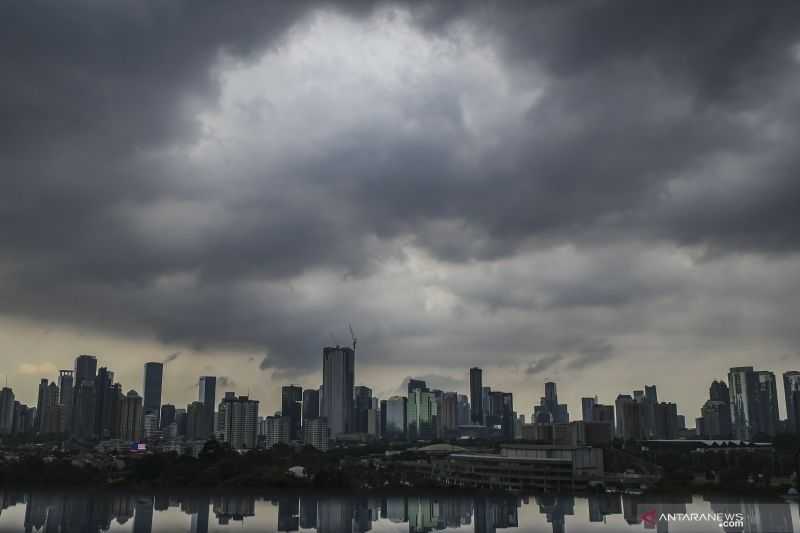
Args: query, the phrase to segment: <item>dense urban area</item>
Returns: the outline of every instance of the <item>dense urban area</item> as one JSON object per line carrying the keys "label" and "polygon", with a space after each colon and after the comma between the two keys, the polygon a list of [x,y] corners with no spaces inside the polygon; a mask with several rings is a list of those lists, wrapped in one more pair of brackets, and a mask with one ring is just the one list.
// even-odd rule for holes
{"label": "dense urban area", "polygon": [[406,395],[378,399],[367,386],[355,386],[355,342],[353,348],[337,346],[323,348],[323,382],[317,390],[283,385],[281,412],[260,417],[258,401],[226,390],[217,404],[217,377],[199,377],[199,398],[182,409],[162,401],[163,362],[149,362],[144,365],[143,396],[114,381],[114,373],[90,355],[77,356],[73,370],[61,370],[56,382],[42,378],[35,408],[16,402],[12,388],[5,387],[0,394],[0,479],[6,483],[77,483],[130,486],[261,486],[369,489],[415,487],[555,492],[618,491],[633,494],[680,489],[784,491],[795,484],[800,384],[800,371],[783,374],[787,419],[780,421],[775,374],[746,367],[730,368],[727,382],[714,380],[694,428],[688,428],[675,403],[659,401],[655,384],[617,397],[613,404],[603,404],[595,397],[582,398],[581,420],[571,420],[567,404],[559,403],[555,382],[544,383],[544,395],[528,420],[515,410],[512,393],[485,387],[481,368],[469,368],[469,395],[430,389],[423,380],[410,379]]}

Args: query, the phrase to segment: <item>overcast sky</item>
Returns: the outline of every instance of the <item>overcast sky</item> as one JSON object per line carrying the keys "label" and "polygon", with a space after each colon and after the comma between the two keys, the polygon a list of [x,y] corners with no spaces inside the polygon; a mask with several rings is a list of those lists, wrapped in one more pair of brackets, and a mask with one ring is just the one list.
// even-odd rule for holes
{"label": "overcast sky", "polygon": [[349,342],[348,322],[358,335],[357,380],[384,396],[395,392],[408,376],[426,376],[434,385],[466,393],[467,367],[484,366],[484,384],[515,393],[515,410],[529,416],[548,379],[555,380],[575,419],[580,417],[579,397],[598,394],[601,402],[651,383],[693,423],[712,380],[745,363],[780,373],[800,366],[800,5],[795,2],[495,2],[439,1],[430,3],[130,1],[87,0],[78,2],[3,1],[0,9],[0,369],[23,401],[34,402],[38,378],[53,378],[80,353],[96,354],[125,387],[141,391],[143,362],[168,359],[165,400],[181,404],[194,399],[199,374],[225,376],[225,389],[257,397],[265,415],[279,408],[280,384],[320,385],[322,345]]}

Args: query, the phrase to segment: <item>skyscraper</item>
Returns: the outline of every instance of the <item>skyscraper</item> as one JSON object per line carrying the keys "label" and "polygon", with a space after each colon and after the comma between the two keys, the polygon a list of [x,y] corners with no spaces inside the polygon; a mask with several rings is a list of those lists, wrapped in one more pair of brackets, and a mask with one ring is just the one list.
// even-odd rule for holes
{"label": "skyscraper", "polygon": [[202,417],[204,427],[196,429],[206,435],[201,436],[199,432],[195,437],[197,439],[205,439],[214,433],[214,415],[216,384],[216,376],[202,376],[199,380],[199,401],[203,404],[205,411]]}
{"label": "skyscraper", "polygon": [[597,402],[597,397],[585,397],[581,399],[582,413],[582,420],[585,422],[591,422],[593,419],[593,409]]}
{"label": "skyscraper", "polygon": [[392,396],[386,402],[385,425],[384,438],[388,440],[404,440],[406,436],[407,426],[407,401],[405,397],[399,396]]}
{"label": "skyscraper", "polygon": [[800,372],[794,371],[790,371],[783,374],[783,379],[785,402],[788,423],[790,432],[800,433]]}
{"label": "skyscraper", "polygon": [[174,405],[170,404],[162,404],[160,412],[160,426],[162,429],[166,427],[170,424],[176,421],[176,409]]}
{"label": "skyscraper", "polygon": [[411,395],[408,400],[407,407],[407,435],[410,440],[430,440],[435,438],[435,418],[438,414],[435,396],[432,392],[427,392],[417,389]]}
{"label": "skyscraper", "polygon": [[96,438],[96,404],[95,381],[92,377],[91,379],[83,379],[77,386],[75,393],[75,403],[73,409],[73,434],[76,438],[84,440],[92,440]]}
{"label": "skyscraper", "polygon": [[94,379],[95,384],[94,387],[96,402],[95,413],[95,435],[101,439],[108,439],[111,435],[114,416],[111,403],[112,389],[114,374],[105,367],[100,367]]}
{"label": "skyscraper", "polygon": [[320,417],[320,400],[319,391],[316,389],[307,389],[303,391],[302,416],[303,421]]}
{"label": "skyscraper", "polygon": [[120,421],[120,438],[124,440],[133,441],[137,441],[142,438],[143,424],[143,404],[141,396],[134,390],[130,390],[125,397],[122,403],[122,409]]}
{"label": "skyscraper", "polygon": [[307,419],[304,423],[303,431],[304,433],[303,437],[304,443],[322,451],[327,451],[329,447],[330,431],[326,418],[315,418],[313,419]]}
{"label": "skyscraper", "polygon": [[730,369],[728,377],[733,431],[736,438],[742,440],[750,440],[758,431],[758,423],[757,419],[758,413],[756,404],[757,400],[757,384],[753,367],[734,367]]}
{"label": "skyscraper", "polygon": [[471,418],[472,424],[478,425],[482,425],[484,421],[483,422],[482,379],[482,371],[479,367],[474,367],[469,370],[470,382],[470,392]]}
{"label": "skyscraper", "polygon": [[331,435],[335,439],[338,435],[352,431],[354,368],[354,351],[350,348],[336,346],[338,347],[324,347],[323,352],[323,387],[324,391],[323,406],[324,415],[327,419]]}
{"label": "skyscraper", "polygon": [[775,376],[773,372],[767,371],[756,371],[755,375],[757,387],[756,400],[758,415],[758,433],[764,434],[770,437],[775,436],[778,432],[779,419],[778,402],[778,396]]}
{"label": "skyscraper", "polygon": [[569,423],[569,414],[567,404],[558,404],[557,390],[556,383],[548,381],[545,385],[545,396],[540,399],[540,405],[534,407],[533,420],[534,423],[544,424]]}
{"label": "skyscraper", "polygon": [[353,432],[364,433],[368,433],[368,412],[372,407],[372,390],[365,386],[355,386],[353,394],[354,409],[353,414]]}
{"label": "skyscraper", "polygon": [[411,378],[410,377],[407,386],[407,392],[409,396],[416,390],[419,389],[424,391],[428,390],[426,382],[422,380]]}
{"label": "skyscraper", "polygon": [[143,408],[145,414],[160,414],[163,373],[163,364],[159,362],[147,362],[144,366],[143,391],[144,391]]}
{"label": "skyscraper", "polygon": [[642,438],[641,426],[640,403],[635,401],[630,395],[619,395],[615,401],[616,421],[616,436],[624,440],[637,440]]}
{"label": "skyscraper", "polygon": [[75,359],[74,378],[74,383],[76,387],[84,380],[94,380],[97,369],[97,360],[95,356],[89,355],[80,355]]}
{"label": "skyscraper", "polygon": [[294,441],[299,440],[301,436],[301,403],[303,399],[303,392],[302,387],[295,385],[282,386],[281,395],[281,414],[289,419],[289,440]]}
{"label": "skyscraper", "polygon": [[11,388],[5,387],[0,392],[0,435],[7,435],[13,433],[14,413],[15,406],[14,408],[15,399],[14,394]]}
{"label": "skyscraper", "polygon": [[221,425],[224,429],[222,439],[234,449],[254,449],[257,441],[258,414],[259,402],[251,399],[247,396],[226,395],[221,413],[224,419]]}
{"label": "skyscraper", "polygon": [[70,432],[72,427],[72,413],[74,405],[74,374],[73,370],[60,370],[59,375],[59,380],[58,384],[60,391],[61,415],[61,432],[66,433]]}

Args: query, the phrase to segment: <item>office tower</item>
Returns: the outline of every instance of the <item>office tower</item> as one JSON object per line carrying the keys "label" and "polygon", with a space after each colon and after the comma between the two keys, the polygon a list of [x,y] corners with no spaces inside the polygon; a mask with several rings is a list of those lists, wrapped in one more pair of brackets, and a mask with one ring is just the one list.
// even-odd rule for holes
{"label": "office tower", "polygon": [[698,434],[702,437],[710,439],[729,439],[731,436],[731,422],[730,407],[729,403],[711,399],[705,402],[701,410],[701,418],[702,428],[698,428]]}
{"label": "office tower", "polygon": [[619,395],[615,401],[616,421],[616,436],[624,440],[637,440],[642,438],[641,427],[640,408],[640,404],[633,399],[630,395]]}
{"label": "office tower", "polygon": [[428,390],[426,382],[422,380],[411,378],[410,377],[407,386],[407,392],[410,396],[416,389],[422,390],[427,392]]}
{"label": "office tower", "polygon": [[349,347],[324,347],[323,352],[323,416],[327,418],[332,438],[352,430],[354,370],[354,351]]}
{"label": "office tower", "polygon": [[675,403],[665,402],[655,404],[654,415],[654,437],[660,439],[673,439],[677,438],[678,432],[678,420],[677,407]]}
{"label": "office tower", "polygon": [[541,424],[556,424],[561,423],[565,424],[569,422],[569,416],[567,404],[559,404],[558,401],[556,384],[548,381],[545,385],[545,396],[540,398],[540,404],[534,407],[533,422]]}
{"label": "office tower", "polygon": [[61,417],[61,433],[70,433],[72,426],[72,413],[74,405],[74,370],[60,370],[58,384],[60,391]]}
{"label": "office tower", "polygon": [[5,387],[0,392],[0,435],[7,435],[13,433],[15,405],[15,397],[11,388]]}
{"label": "office tower", "polygon": [[278,416],[269,416],[264,419],[265,429],[265,445],[268,449],[278,444],[289,444],[290,426],[290,421],[288,417]]}
{"label": "office tower", "polygon": [[96,399],[94,378],[90,379],[85,379],[78,384],[75,393],[75,403],[73,409],[73,434],[76,438],[84,440],[92,440],[96,438],[95,427]]}
{"label": "office tower", "polygon": [[44,433],[51,434],[59,433],[61,429],[61,412],[59,400],[60,396],[59,388],[55,382],[51,382],[48,386],[46,413],[46,421],[44,431]]}
{"label": "office tower", "polygon": [[163,434],[159,426],[159,415],[151,412],[143,414],[142,435],[145,440],[151,440],[160,438]]}
{"label": "office tower", "polygon": [[777,391],[774,374],[766,371],[756,371],[751,367],[735,367],[730,369],[728,382],[730,394],[731,414],[734,436],[741,440],[751,440],[760,434],[772,437],[777,431],[778,420]]}
{"label": "office tower", "polygon": [[384,438],[388,440],[403,440],[406,438],[407,426],[407,398],[400,396],[391,396],[386,402],[386,415],[385,413],[386,426],[384,434]]}
{"label": "office tower", "polygon": [[352,431],[358,433],[368,433],[368,421],[367,412],[372,408],[372,390],[364,386],[355,386],[353,393],[353,403],[354,407],[353,414],[353,427]]}
{"label": "office tower", "polygon": [[757,385],[753,367],[735,367],[730,369],[728,377],[733,431],[736,438],[742,440],[750,440],[758,431],[757,411]]}
{"label": "office tower", "polygon": [[783,374],[784,393],[788,427],[789,431],[795,433],[800,433],[800,372],[796,371],[790,371]]}
{"label": "office tower", "polygon": [[295,441],[299,440],[301,436],[301,419],[303,395],[302,387],[295,385],[282,386],[281,393],[281,414],[289,419],[290,428],[289,439]]}
{"label": "office tower", "polygon": [[170,404],[162,404],[160,411],[160,426],[162,429],[166,427],[172,423],[176,421],[176,409],[174,405]]}
{"label": "office tower", "polygon": [[208,410],[203,402],[198,401],[188,404],[186,412],[186,425],[184,433],[186,441],[201,440],[207,440],[211,434],[208,431],[208,423],[207,416]]}
{"label": "office tower", "polygon": [[159,362],[147,362],[144,366],[143,388],[144,392],[143,405],[144,413],[149,414],[153,413],[160,416],[163,373],[163,364]]}
{"label": "office tower", "polygon": [[329,447],[329,442],[331,437],[326,418],[317,418],[315,419],[308,419],[304,425],[304,443],[322,451],[327,451]]}
{"label": "office tower", "polygon": [[482,421],[482,425],[486,426],[490,425],[489,417],[491,413],[491,387],[485,386],[481,388],[481,401],[482,411],[481,415]]}
{"label": "office tower", "polygon": [[709,399],[713,401],[719,401],[730,405],[730,394],[729,389],[725,382],[721,380],[714,380],[711,385],[709,389]]}
{"label": "office tower", "polygon": [[500,399],[501,401],[501,425],[503,436],[506,441],[510,441],[514,439],[514,435],[516,422],[516,413],[514,412],[513,401],[513,393],[501,393]]}
{"label": "office tower", "polygon": [[202,436],[197,435],[196,439],[206,439],[214,433],[214,411],[216,394],[216,377],[212,376],[202,376],[199,380],[199,401],[205,406],[205,412],[202,417],[206,427],[200,428],[202,433],[206,434]]}
{"label": "office tower", "polygon": [[135,390],[130,390],[125,397],[122,402],[120,424],[120,438],[129,441],[137,441],[142,438],[143,424],[143,400]]}
{"label": "office tower", "polygon": [[442,429],[445,435],[458,428],[458,394],[454,392],[445,392],[442,397],[440,419]]}
{"label": "office tower", "polygon": [[257,438],[258,416],[259,402],[246,396],[227,395],[223,401],[224,407],[220,409],[224,418],[221,425],[224,429],[222,433],[224,442],[229,443],[233,449],[252,449],[256,448]]}
{"label": "office tower", "polygon": [[[636,398],[640,405],[641,429],[643,438],[653,439],[654,438],[666,438],[659,434],[658,425],[656,420],[658,407],[658,401],[656,387],[655,385],[650,386],[646,385],[643,394]],[[664,426],[660,429],[664,430]]]}
{"label": "office tower", "polygon": [[367,423],[366,432],[369,436],[373,437],[378,438],[382,435],[380,425],[380,410],[373,408],[367,409]]}
{"label": "office tower", "polygon": [[479,367],[474,367],[469,370],[470,386],[471,423],[475,425],[483,425],[482,378],[482,371]]}
{"label": "office tower", "polygon": [[84,380],[94,380],[97,370],[97,360],[95,356],[89,355],[80,355],[75,359],[74,378],[74,383],[75,387],[79,386]]}
{"label": "office tower", "polygon": [[615,420],[614,405],[606,405],[595,403],[592,409],[592,422],[603,422],[610,423],[613,427]]}
{"label": "office tower", "polygon": [[102,440],[110,438],[112,431],[112,422],[113,416],[111,403],[111,399],[113,380],[113,372],[109,371],[106,367],[100,367],[94,379],[95,383],[94,388],[96,401],[95,414],[95,435]]}
{"label": "office tower", "polygon": [[39,385],[38,392],[36,420],[35,426],[38,433],[45,433],[46,421],[47,407],[48,400],[47,396],[48,392],[48,381],[46,378],[42,378]]}
{"label": "office tower", "polygon": [[592,415],[594,406],[597,404],[597,397],[585,397],[581,399],[582,411],[582,420],[585,422],[589,422],[593,421]]}
{"label": "office tower", "polygon": [[756,400],[758,415],[758,433],[764,434],[770,437],[775,436],[778,432],[779,421],[778,400],[778,396],[775,376],[773,372],[767,371],[756,371],[755,374],[757,387]]}
{"label": "office tower", "polygon": [[305,420],[319,418],[320,416],[320,411],[319,406],[320,402],[319,389],[307,389],[303,391],[302,412],[303,423]]}
{"label": "office tower", "polygon": [[110,415],[110,419],[111,437],[115,439],[119,439],[121,434],[121,421],[123,413],[123,402],[125,398],[121,383],[114,383],[108,390],[108,394],[107,403],[109,407]]}
{"label": "office tower", "polygon": [[29,434],[35,432],[35,417],[36,409],[28,406],[17,401],[14,401],[14,415],[13,428],[12,432],[15,434]]}
{"label": "office tower", "polygon": [[412,394],[409,398],[407,404],[407,435],[410,440],[430,440],[435,438],[435,418],[438,414],[435,396],[432,392],[427,392],[417,389]]}

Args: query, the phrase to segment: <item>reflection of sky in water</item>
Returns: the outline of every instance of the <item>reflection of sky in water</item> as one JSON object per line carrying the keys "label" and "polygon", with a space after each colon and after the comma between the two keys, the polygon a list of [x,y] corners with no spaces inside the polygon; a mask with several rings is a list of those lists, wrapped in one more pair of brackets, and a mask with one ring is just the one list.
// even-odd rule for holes
{"label": "reflection of sky in water", "polygon": [[[1,493],[0,532],[91,533],[103,531],[141,533],[167,533],[183,531],[194,533],[232,532],[301,531],[324,533],[400,532],[417,533],[438,531],[486,533],[501,531],[572,533],[599,531],[707,532],[712,531],[760,533],[797,532],[800,521],[797,503],[757,502],[751,499],[666,496],[640,496],[599,495],[586,497],[553,496],[509,497],[429,495],[409,496],[360,496],[344,497],[329,495],[295,497],[286,495],[267,497],[239,494],[221,496],[162,494],[154,497],[121,493],[29,493],[7,489]],[[741,513],[745,515],[744,527],[721,528],[714,522],[660,522],[650,527],[640,523],[640,515],[651,510],[661,513]]]}

